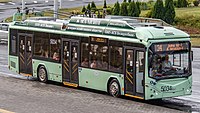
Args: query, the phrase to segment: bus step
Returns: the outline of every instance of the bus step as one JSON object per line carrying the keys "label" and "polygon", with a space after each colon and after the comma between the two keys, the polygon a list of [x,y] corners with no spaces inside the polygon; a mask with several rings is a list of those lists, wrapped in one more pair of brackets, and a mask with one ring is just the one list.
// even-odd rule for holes
{"label": "bus step", "polygon": [[29,77],[29,76],[33,76],[31,74],[21,73],[20,72],[21,75]]}
{"label": "bus step", "polygon": [[64,85],[74,87],[78,87],[78,84],[71,83],[67,82],[63,82]]}
{"label": "bus step", "polygon": [[129,94],[125,94],[125,96],[132,97],[133,98],[142,99],[143,101],[144,98],[138,96],[134,96]]}

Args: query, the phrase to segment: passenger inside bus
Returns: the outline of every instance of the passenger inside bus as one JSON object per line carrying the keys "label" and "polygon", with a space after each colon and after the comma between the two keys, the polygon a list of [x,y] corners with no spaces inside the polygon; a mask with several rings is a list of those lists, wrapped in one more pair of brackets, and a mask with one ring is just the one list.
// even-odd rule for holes
{"label": "passenger inside bus", "polygon": [[60,59],[59,54],[58,52],[54,52],[53,57],[54,60],[59,60]]}
{"label": "passenger inside bus", "polygon": [[106,56],[105,58],[104,56],[103,59],[101,63],[101,68],[103,69],[107,69],[108,65]]}
{"label": "passenger inside bus", "polygon": [[82,60],[81,66],[86,67],[88,67],[89,62],[88,64],[88,58],[84,58],[83,62]]}
{"label": "passenger inside bus", "polygon": [[42,57],[44,56],[44,51],[43,46],[40,46],[40,51],[39,49],[40,57]]}
{"label": "passenger inside bus", "polygon": [[162,57],[158,55],[157,57],[153,57],[156,59],[153,59],[152,70],[152,75],[154,76],[159,75],[163,75],[161,74],[162,72]]}
{"label": "passenger inside bus", "polygon": [[97,68],[97,64],[96,60],[93,60],[93,61],[90,66],[92,68]]}

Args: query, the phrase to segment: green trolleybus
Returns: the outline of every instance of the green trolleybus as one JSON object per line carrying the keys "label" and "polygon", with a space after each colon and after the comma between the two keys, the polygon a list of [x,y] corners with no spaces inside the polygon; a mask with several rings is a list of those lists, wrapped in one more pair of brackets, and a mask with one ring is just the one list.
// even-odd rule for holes
{"label": "green trolleybus", "polygon": [[9,55],[8,59],[9,69],[17,73],[27,76],[37,77],[40,82],[54,81],[62,83],[65,85],[76,87],[83,87],[107,92],[112,96],[116,97],[123,95],[146,100],[191,95],[192,91],[192,67],[191,69],[192,56],[190,38],[188,34],[173,27],[165,25],[163,21],[154,19],[144,18],[122,17],[111,17],[103,19],[80,17],[73,17],[65,22],[59,21],[31,20],[27,20],[20,22],[13,22],[9,27]]}

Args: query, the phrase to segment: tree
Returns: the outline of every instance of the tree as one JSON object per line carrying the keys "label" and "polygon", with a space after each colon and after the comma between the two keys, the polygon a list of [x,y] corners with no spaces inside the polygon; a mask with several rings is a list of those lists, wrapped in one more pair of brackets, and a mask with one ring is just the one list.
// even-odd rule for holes
{"label": "tree", "polygon": [[177,7],[179,8],[183,7],[181,5],[181,3],[182,5],[181,0],[178,0],[177,3]]}
{"label": "tree", "polygon": [[198,0],[194,0],[196,1],[193,1],[194,6],[198,6],[199,5],[199,1]]}
{"label": "tree", "polygon": [[187,0],[181,0],[181,6],[183,7],[187,7],[188,5],[188,4]]}
{"label": "tree", "polygon": [[104,0],[104,4],[103,8],[107,8],[107,5],[106,0]]}
{"label": "tree", "polygon": [[114,6],[112,13],[114,15],[119,15],[120,9],[120,5],[118,1],[117,1]]}
{"label": "tree", "polygon": [[90,3],[88,3],[87,8],[87,10],[91,10]]}
{"label": "tree", "polygon": [[137,1],[136,4],[136,5],[138,9],[138,16],[139,16],[141,12],[140,5],[141,3]]}
{"label": "tree", "polygon": [[136,6],[137,7],[134,1],[130,3],[128,7],[128,16],[133,16],[133,18],[136,14],[135,13]]}
{"label": "tree", "polygon": [[131,0],[130,0],[127,2],[131,3]]}
{"label": "tree", "polygon": [[157,0],[154,6],[152,13],[151,17],[152,15],[152,19],[153,18],[163,19],[164,14],[164,10],[163,1],[161,0]]}
{"label": "tree", "polygon": [[126,0],[122,1],[125,2],[126,2]]}
{"label": "tree", "polygon": [[128,10],[128,15],[131,16],[135,17],[139,17],[139,13],[140,14],[137,6],[133,0],[129,5]]}
{"label": "tree", "polygon": [[178,0],[176,5],[175,6],[179,8],[186,7],[188,6],[188,4],[187,0]]}
{"label": "tree", "polygon": [[165,3],[165,10],[164,21],[170,24],[172,24],[174,22],[175,14],[175,10],[173,2],[173,0],[166,0]]}
{"label": "tree", "polygon": [[96,9],[96,6],[93,0],[91,4],[91,9]]}
{"label": "tree", "polygon": [[127,3],[125,2],[124,1],[121,5],[120,11],[120,15],[123,16],[127,16],[128,14]]}
{"label": "tree", "polygon": [[82,12],[86,12],[86,10],[85,5],[84,7],[83,5]]}

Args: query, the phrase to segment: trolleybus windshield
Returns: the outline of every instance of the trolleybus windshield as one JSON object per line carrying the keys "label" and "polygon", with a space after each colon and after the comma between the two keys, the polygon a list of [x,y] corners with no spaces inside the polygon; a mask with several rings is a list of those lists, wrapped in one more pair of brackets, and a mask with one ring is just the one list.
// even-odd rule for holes
{"label": "trolleybus windshield", "polygon": [[190,54],[190,43],[188,42],[170,42],[166,43],[156,43],[151,46],[149,51],[149,75],[154,78],[159,79],[168,78],[179,77],[183,77],[188,76],[191,74],[191,70]]}

